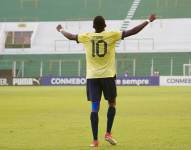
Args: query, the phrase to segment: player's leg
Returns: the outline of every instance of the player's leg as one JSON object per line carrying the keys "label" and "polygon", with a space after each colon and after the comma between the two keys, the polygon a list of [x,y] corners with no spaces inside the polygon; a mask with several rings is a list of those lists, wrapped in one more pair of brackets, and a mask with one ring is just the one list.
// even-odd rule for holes
{"label": "player's leg", "polygon": [[102,91],[99,84],[99,80],[97,79],[88,79],[87,82],[87,97],[90,102],[91,100],[92,110],[90,116],[92,132],[93,136],[93,143],[89,146],[94,147],[98,146],[98,128],[99,118],[98,114],[100,105],[101,95]]}
{"label": "player's leg", "polygon": [[98,101],[93,102],[92,100],[92,110],[90,115],[91,125],[93,137],[93,143],[89,146],[94,147],[95,147],[99,145],[98,140],[98,128],[99,118],[98,114],[100,105],[100,102]]}
{"label": "player's leg", "polygon": [[110,144],[115,145],[117,144],[117,142],[112,136],[111,131],[113,124],[116,112],[116,107],[115,109],[116,103],[116,99],[111,99],[113,100],[109,100],[108,103],[109,105],[107,115],[107,127],[105,136],[105,140],[109,142]]}
{"label": "player's leg", "polygon": [[116,140],[112,138],[111,132],[115,116],[116,112],[116,100],[117,92],[116,87],[115,78],[106,78],[105,80],[104,78],[103,85],[103,91],[105,99],[108,100],[108,104],[109,108],[108,106],[107,119],[107,127],[105,136],[106,142],[107,140],[110,144],[115,145],[117,144],[117,141]]}
{"label": "player's leg", "polygon": [[108,100],[108,105],[109,105],[107,113],[107,133],[111,133],[111,131],[113,124],[116,112],[116,99],[111,99],[113,100]]}

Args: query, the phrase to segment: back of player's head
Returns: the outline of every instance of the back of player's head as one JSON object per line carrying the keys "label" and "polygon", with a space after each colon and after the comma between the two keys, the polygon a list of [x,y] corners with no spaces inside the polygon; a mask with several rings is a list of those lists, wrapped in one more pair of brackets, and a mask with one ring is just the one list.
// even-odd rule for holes
{"label": "back of player's head", "polygon": [[93,28],[97,29],[95,30],[100,30],[105,28],[106,27],[105,20],[103,16],[96,16],[93,21]]}

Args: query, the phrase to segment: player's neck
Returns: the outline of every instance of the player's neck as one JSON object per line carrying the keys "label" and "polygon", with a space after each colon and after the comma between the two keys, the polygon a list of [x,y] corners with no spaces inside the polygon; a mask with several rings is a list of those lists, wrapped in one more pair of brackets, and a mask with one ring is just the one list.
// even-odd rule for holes
{"label": "player's neck", "polygon": [[100,33],[106,30],[102,29],[99,29],[101,30],[95,30],[95,33]]}

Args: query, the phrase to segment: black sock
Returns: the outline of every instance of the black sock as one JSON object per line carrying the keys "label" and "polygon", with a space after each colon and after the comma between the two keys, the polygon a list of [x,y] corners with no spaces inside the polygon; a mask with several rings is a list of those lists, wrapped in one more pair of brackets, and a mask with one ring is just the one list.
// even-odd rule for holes
{"label": "black sock", "polygon": [[99,120],[98,116],[98,112],[91,112],[90,118],[91,122],[92,131],[93,135],[93,139],[96,140],[98,140],[98,124]]}
{"label": "black sock", "polygon": [[111,107],[111,105],[108,109],[107,116],[107,133],[111,133],[111,131],[114,119],[116,111],[115,107]]}

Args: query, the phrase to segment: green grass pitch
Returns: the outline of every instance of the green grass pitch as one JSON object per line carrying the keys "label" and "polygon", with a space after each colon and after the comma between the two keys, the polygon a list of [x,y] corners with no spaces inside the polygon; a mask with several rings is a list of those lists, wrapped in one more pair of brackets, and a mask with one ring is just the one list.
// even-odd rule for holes
{"label": "green grass pitch", "polygon": [[[90,103],[86,101],[85,87],[0,87],[0,150],[87,150],[92,149],[88,147],[92,140],[89,117],[89,113],[91,110]],[[117,146],[112,146],[105,142],[103,137],[105,132],[106,124],[106,119],[107,105],[106,101],[102,100],[100,112],[99,133],[100,147],[96,149],[103,150],[182,150],[191,150],[191,87],[118,87],[117,108],[117,113],[113,129],[113,134],[119,143]]]}

